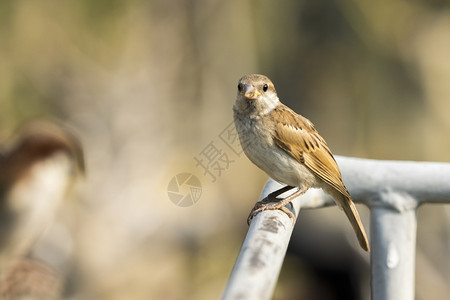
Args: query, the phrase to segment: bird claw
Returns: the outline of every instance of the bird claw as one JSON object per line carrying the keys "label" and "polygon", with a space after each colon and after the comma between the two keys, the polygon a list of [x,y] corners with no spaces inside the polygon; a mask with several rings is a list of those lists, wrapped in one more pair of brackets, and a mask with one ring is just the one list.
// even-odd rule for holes
{"label": "bird claw", "polygon": [[[266,210],[280,210],[287,214],[289,218],[293,219],[293,225],[295,225],[296,219],[295,215],[288,209],[283,205],[285,205],[281,200],[283,199],[279,199],[275,197],[271,197],[270,193],[266,198],[262,200],[257,202],[251,211],[247,219],[247,223],[249,226],[251,222],[254,217],[259,213]],[[293,207],[291,202],[288,203]],[[272,202],[276,202],[271,204],[268,204]]]}

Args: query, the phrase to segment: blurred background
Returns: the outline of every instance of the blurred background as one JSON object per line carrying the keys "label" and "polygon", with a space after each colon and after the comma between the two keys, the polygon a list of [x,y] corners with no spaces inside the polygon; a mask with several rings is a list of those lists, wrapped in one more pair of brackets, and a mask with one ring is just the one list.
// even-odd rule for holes
{"label": "blurred background", "polygon": [[[83,143],[88,174],[58,213],[56,222],[34,248],[32,254],[64,275],[64,299],[218,299],[222,293],[247,230],[246,218],[267,179],[238,149],[230,129],[237,82],[244,73],[263,73],[272,79],[283,102],[312,121],[335,154],[376,159],[450,161],[450,2],[442,0],[391,1],[333,0],[234,1],[204,0],[167,1],[119,0],[16,1],[0,1],[0,140],[5,140],[18,125],[32,118],[56,118],[73,128]],[[343,294],[324,281],[333,274],[339,278],[349,277],[349,286],[359,285],[357,294],[345,294],[347,299],[369,299],[369,256],[358,249],[344,214],[333,207],[302,213],[273,299],[343,299]],[[416,299],[445,299],[450,292],[450,207],[427,205],[418,210],[418,237],[416,271]],[[348,244],[350,249],[342,254],[349,263],[332,268],[333,254],[324,254],[331,262],[305,247],[315,248],[314,236],[335,236],[330,230],[336,231],[336,245]],[[176,196],[190,195],[189,187],[197,187],[191,205]],[[368,209],[357,206],[368,228]]]}

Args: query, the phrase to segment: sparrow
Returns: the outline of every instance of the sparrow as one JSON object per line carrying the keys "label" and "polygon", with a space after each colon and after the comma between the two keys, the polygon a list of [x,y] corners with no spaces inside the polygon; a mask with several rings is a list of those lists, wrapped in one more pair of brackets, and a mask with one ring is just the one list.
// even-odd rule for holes
{"label": "sparrow", "polygon": [[48,121],[37,120],[28,123],[20,129],[10,142],[0,146],[0,270],[3,263],[13,257],[18,257],[26,254],[51,223],[56,212],[65,197],[75,177],[80,174],[84,174],[84,161],[81,143],[73,134],[58,124]]}
{"label": "sparrow", "polygon": [[[295,216],[285,206],[294,199],[303,194],[310,188],[320,188],[332,197],[336,204],[343,209],[355,232],[360,245],[365,251],[370,252],[369,243],[363,226],[356,208],[347,189],[344,184],[339,168],[330,150],[325,141],[319,134],[312,123],[306,118],[296,113],[291,109],[280,102],[273,83],[268,77],[258,74],[242,76],[238,83],[236,100],[233,107],[234,121],[242,148],[249,159],[272,178],[286,186],[270,194],[264,199],[256,203],[247,220],[249,224],[251,219],[260,212],[266,210],[281,210],[295,221]],[[295,192],[281,200],[276,197],[294,188],[298,188]]]}

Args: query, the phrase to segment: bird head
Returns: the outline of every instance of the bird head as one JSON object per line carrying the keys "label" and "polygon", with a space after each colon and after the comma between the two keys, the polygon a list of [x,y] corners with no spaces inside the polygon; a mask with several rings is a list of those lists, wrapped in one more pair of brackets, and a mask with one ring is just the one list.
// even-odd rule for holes
{"label": "bird head", "polygon": [[238,83],[238,87],[237,96],[235,104],[235,110],[252,113],[263,114],[269,113],[272,109],[278,105],[279,101],[275,88],[271,80],[266,76],[258,74],[249,74],[251,75],[246,75],[241,78]]}

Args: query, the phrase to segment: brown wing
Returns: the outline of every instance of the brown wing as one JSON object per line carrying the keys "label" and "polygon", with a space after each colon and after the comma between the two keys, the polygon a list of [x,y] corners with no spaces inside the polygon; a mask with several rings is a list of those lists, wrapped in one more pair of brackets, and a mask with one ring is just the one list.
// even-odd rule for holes
{"label": "brown wing", "polygon": [[275,136],[274,140],[277,146],[284,150],[295,159],[299,162],[303,163],[319,177],[324,181],[329,184],[345,196],[351,198],[343,183],[339,169],[336,162],[323,138],[318,133],[311,122],[307,119],[299,115],[284,105],[278,105],[271,114],[274,119],[275,129]]}

